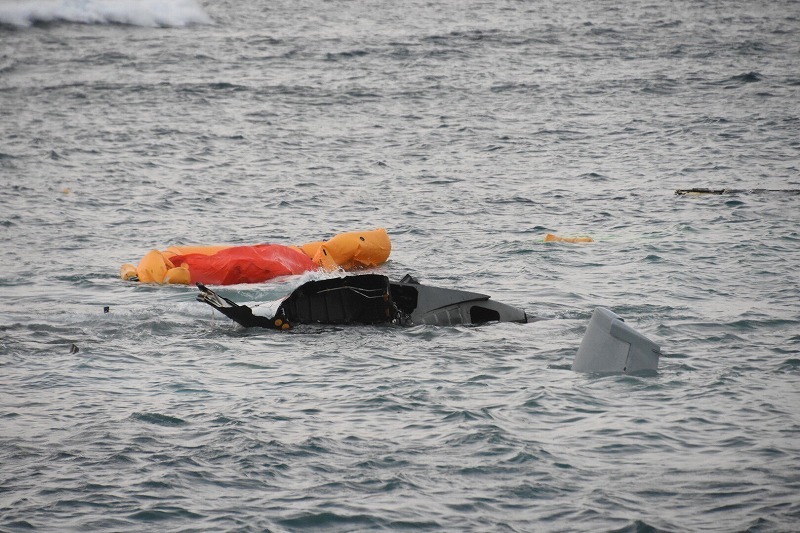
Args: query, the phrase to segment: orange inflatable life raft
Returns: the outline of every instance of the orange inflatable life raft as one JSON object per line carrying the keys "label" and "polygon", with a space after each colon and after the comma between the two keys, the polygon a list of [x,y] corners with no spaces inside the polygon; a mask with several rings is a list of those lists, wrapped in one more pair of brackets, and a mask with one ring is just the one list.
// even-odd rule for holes
{"label": "orange inflatable life raft", "polygon": [[380,265],[387,260],[391,251],[391,242],[384,228],[363,232],[352,232],[340,234],[327,241],[318,241],[296,246],[277,244],[263,244],[239,246],[172,246],[163,251],[152,250],[143,257],[137,266],[125,263],[120,270],[120,277],[125,280],[136,280],[146,283],[192,284],[197,282],[214,285],[226,285],[244,283],[258,283],[280,276],[295,275],[320,268],[329,271],[340,269],[351,270]]}

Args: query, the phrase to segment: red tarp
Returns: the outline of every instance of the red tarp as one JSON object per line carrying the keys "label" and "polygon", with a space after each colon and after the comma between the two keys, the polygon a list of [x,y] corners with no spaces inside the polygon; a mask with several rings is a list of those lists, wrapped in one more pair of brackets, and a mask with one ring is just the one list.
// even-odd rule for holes
{"label": "red tarp", "polygon": [[279,276],[300,274],[317,268],[316,264],[302,252],[290,247],[278,244],[262,244],[251,246],[237,246],[222,250],[213,255],[193,254],[170,256],[170,261],[177,267],[185,263],[188,264],[192,282],[216,285],[226,285],[242,283],[259,283]]}

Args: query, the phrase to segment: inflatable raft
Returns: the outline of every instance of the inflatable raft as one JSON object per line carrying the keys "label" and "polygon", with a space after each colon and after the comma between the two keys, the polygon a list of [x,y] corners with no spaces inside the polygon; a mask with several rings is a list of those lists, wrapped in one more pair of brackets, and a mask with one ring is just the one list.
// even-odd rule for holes
{"label": "inflatable raft", "polygon": [[342,233],[326,241],[317,241],[297,246],[277,244],[261,244],[241,246],[172,246],[163,251],[151,250],[140,261],[137,266],[125,263],[120,270],[120,277],[124,280],[164,284],[185,284],[198,283],[214,285],[227,285],[245,283],[259,283],[281,276],[301,274],[308,271],[319,269],[330,271],[342,269],[347,271],[379,265],[387,260],[391,251],[391,243],[385,228],[370,231]]}

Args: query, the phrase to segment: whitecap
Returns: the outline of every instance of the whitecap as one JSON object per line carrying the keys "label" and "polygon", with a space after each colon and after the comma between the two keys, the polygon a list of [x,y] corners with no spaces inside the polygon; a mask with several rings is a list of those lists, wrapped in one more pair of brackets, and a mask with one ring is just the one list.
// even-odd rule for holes
{"label": "whitecap", "polygon": [[122,24],[147,27],[183,27],[196,24],[213,24],[212,20],[195,0],[37,0],[27,1],[4,2],[0,7],[0,23],[23,28],[38,23],[67,22],[89,24]]}

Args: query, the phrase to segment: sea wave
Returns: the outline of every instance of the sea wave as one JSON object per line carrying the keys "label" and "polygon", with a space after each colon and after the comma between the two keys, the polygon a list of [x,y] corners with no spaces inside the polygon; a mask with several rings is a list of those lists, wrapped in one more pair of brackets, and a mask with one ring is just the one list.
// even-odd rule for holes
{"label": "sea wave", "polygon": [[182,27],[198,24],[210,24],[214,22],[194,0],[36,0],[38,1],[10,2],[0,5],[0,24],[23,28],[38,24],[65,22],[89,24],[121,24],[148,27]]}

